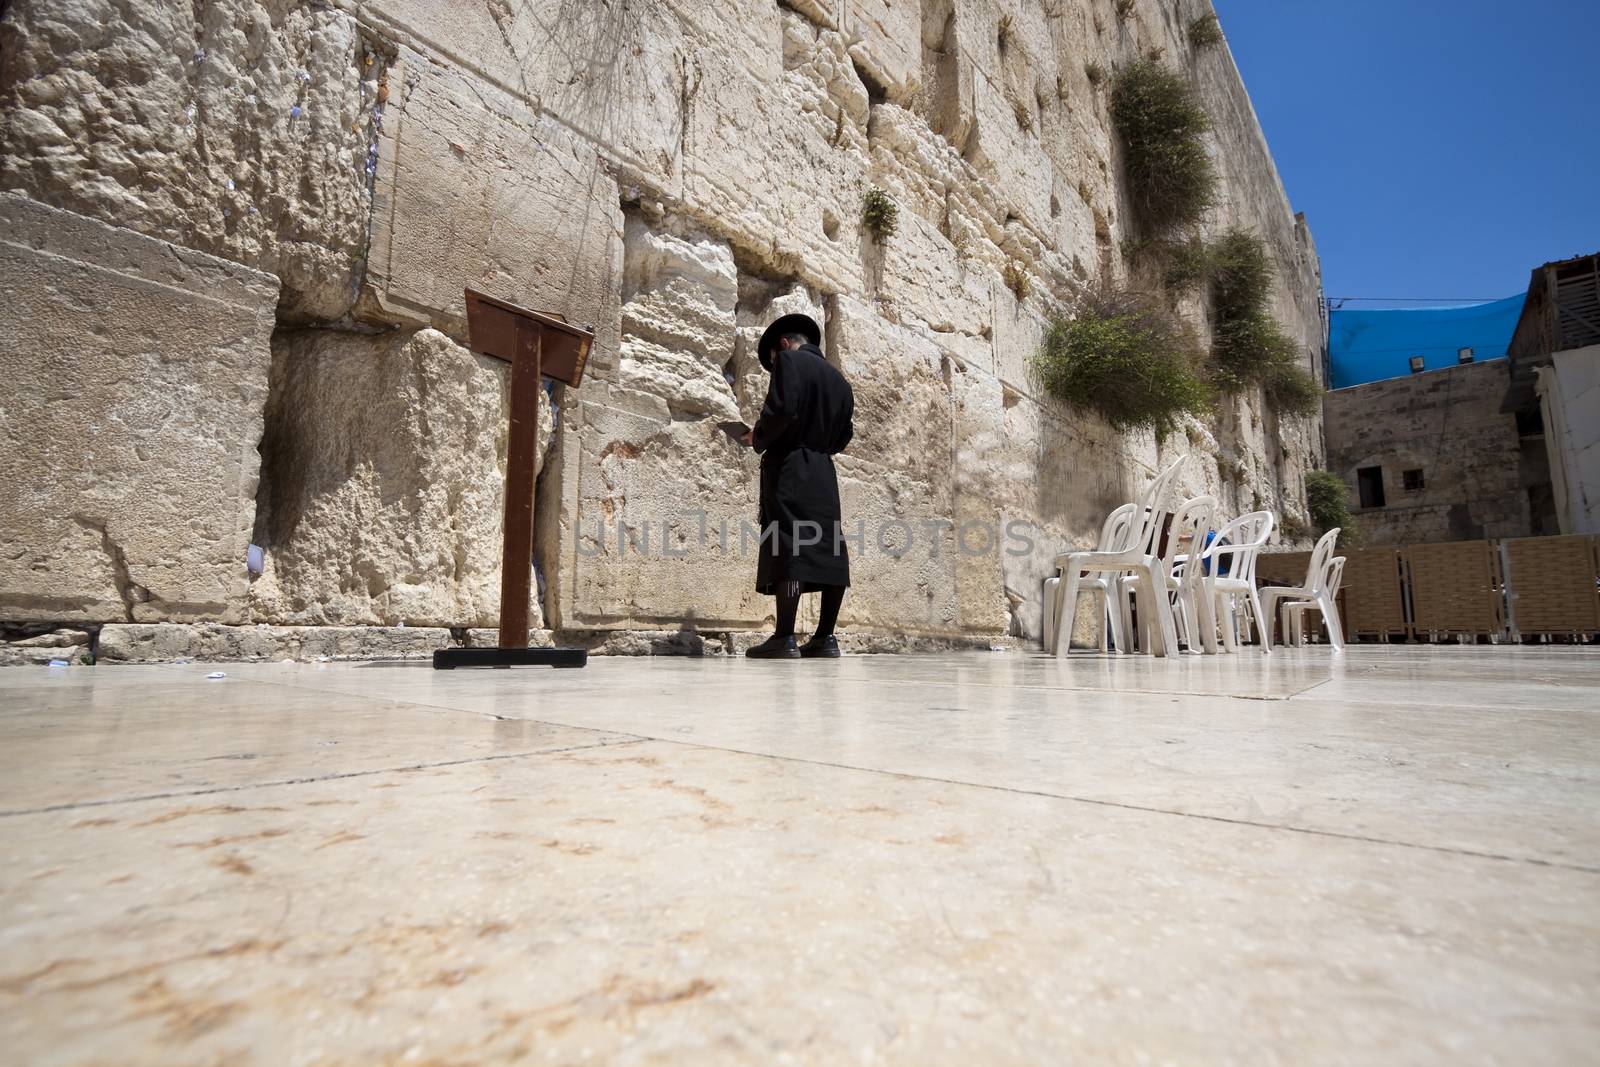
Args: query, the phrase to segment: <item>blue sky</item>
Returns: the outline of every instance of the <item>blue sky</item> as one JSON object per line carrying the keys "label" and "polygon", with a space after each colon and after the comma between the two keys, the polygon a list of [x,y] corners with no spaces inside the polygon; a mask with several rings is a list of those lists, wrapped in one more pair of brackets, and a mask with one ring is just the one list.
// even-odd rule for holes
{"label": "blue sky", "polygon": [[1600,0],[1213,0],[1296,211],[1305,211],[1321,256],[1329,297],[1496,298],[1522,291],[1537,264],[1600,250]]}

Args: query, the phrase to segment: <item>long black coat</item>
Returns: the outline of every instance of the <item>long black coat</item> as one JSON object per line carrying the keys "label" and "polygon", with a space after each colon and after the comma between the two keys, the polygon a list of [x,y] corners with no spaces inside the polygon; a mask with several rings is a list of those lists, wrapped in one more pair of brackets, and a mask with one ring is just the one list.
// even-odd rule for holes
{"label": "long black coat", "polygon": [[847,379],[824,358],[819,348],[808,343],[796,349],[771,353],[774,365],[764,406],[752,433],[755,450],[762,453],[759,520],[763,534],[757,572],[757,592],[770,595],[779,581],[799,581],[806,592],[826,585],[849,586],[849,558],[842,536],[840,496],[832,456],[842,450],[852,438],[853,394]]}

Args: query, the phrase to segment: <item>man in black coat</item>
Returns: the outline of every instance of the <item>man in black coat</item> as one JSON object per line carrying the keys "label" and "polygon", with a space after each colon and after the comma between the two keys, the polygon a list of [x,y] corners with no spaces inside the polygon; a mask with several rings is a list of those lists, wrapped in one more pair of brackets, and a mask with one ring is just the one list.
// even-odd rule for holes
{"label": "man in black coat", "polygon": [[[840,653],[833,631],[849,579],[849,558],[842,536],[839,488],[832,459],[852,438],[853,394],[847,379],[821,354],[821,330],[810,316],[795,314],[781,317],[765,330],[758,347],[759,358],[771,377],[762,413],[747,439],[762,457],[759,518],[762,536],[757,572],[757,592],[776,597],[776,631],[772,638],[746,651],[750,658],[838,657]],[[797,647],[793,628],[802,593],[821,592],[821,608],[817,630],[805,644]]]}

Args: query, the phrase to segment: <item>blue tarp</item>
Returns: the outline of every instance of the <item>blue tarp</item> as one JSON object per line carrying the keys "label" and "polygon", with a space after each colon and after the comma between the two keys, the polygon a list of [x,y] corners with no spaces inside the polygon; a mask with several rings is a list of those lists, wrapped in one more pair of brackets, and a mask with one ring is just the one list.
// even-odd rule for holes
{"label": "blue tarp", "polygon": [[1504,358],[1524,303],[1525,293],[1504,299],[1478,305],[1392,310],[1331,310],[1329,350],[1332,387],[1337,389],[1411,374],[1410,357],[1422,355],[1426,371],[1458,365],[1458,349],[1472,347],[1476,362]]}

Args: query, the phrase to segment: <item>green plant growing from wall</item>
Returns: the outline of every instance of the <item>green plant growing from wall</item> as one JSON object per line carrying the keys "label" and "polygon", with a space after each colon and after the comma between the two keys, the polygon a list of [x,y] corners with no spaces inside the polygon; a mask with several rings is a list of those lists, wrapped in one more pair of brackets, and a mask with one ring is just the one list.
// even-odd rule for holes
{"label": "green plant growing from wall", "polygon": [[1342,529],[1338,543],[1341,548],[1355,544],[1358,539],[1353,517],[1349,508],[1349,491],[1342,478],[1329,471],[1314,470],[1306,472],[1305,485],[1307,505],[1310,519],[1318,536],[1336,527]]}
{"label": "green plant growing from wall", "polygon": [[1111,116],[1114,128],[1123,143],[1128,195],[1137,218],[1147,234],[1157,235],[1197,224],[1214,199],[1219,178],[1203,139],[1212,124],[1187,81],[1157,62],[1139,59],[1119,72],[1112,87]]}
{"label": "green plant growing from wall", "polygon": [[1123,248],[1124,258],[1129,268],[1165,289],[1174,296],[1195,291],[1207,281],[1210,271],[1209,247],[1201,237],[1194,236],[1183,240],[1159,239],[1125,242]]}
{"label": "green plant growing from wall", "polygon": [[1294,364],[1279,363],[1271,367],[1263,383],[1264,392],[1268,402],[1281,414],[1310,418],[1321,410],[1322,392],[1320,384],[1302,368]]}
{"label": "green plant growing from wall", "polygon": [[862,219],[864,225],[876,238],[885,239],[893,235],[898,228],[899,208],[887,192],[879,188],[873,188],[865,194],[863,202]]}
{"label": "green plant growing from wall", "polygon": [[1169,290],[1179,293],[1194,291],[1205,283],[1210,275],[1210,249],[1202,238],[1197,236],[1184,240],[1167,243],[1163,282]]}
{"label": "green plant growing from wall", "polygon": [[1275,367],[1285,364],[1293,365],[1297,356],[1297,347],[1272,317],[1264,311],[1252,311],[1239,317],[1225,317],[1213,308],[1213,366],[1218,386],[1231,390],[1244,388],[1254,384],[1263,384],[1271,375]]}
{"label": "green plant growing from wall", "polygon": [[1261,384],[1268,402],[1281,414],[1308,417],[1318,413],[1322,393],[1317,381],[1299,365],[1300,347],[1283,329],[1268,309],[1274,270],[1264,242],[1257,235],[1237,228],[1225,232],[1205,248],[1205,269],[1210,285],[1210,299],[1213,322],[1213,369],[1218,384],[1226,390]]}
{"label": "green plant growing from wall", "polygon": [[1114,10],[1119,18],[1125,20],[1133,14],[1136,4],[1136,0],[1115,0]]}
{"label": "green plant growing from wall", "polygon": [[1105,72],[1103,67],[1099,63],[1093,62],[1085,63],[1085,74],[1091,85],[1097,87],[1101,85],[1105,79]]}
{"label": "green plant growing from wall", "polygon": [[1217,15],[1213,12],[1197,17],[1189,23],[1187,34],[1191,45],[1196,49],[1203,49],[1223,44],[1224,38]]}
{"label": "green plant growing from wall", "polygon": [[1202,354],[1190,328],[1150,293],[1101,287],[1075,300],[1070,317],[1053,319],[1031,364],[1036,381],[1050,394],[1076,406],[1100,413],[1116,430],[1151,429],[1161,438],[1173,431],[1184,413],[1202,414],[1210,410],[1211,393],[1196,371]]}

